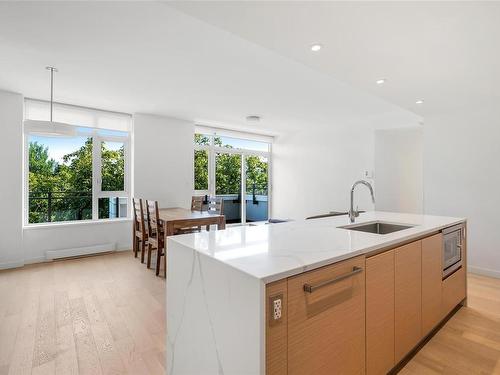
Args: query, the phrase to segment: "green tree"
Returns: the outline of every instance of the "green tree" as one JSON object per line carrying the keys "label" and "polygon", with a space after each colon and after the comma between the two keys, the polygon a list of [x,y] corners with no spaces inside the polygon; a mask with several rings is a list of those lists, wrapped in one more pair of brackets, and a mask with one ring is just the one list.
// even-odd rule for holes
{"label": "green tree", "polygon": [[[209,158],[207,150],[194,150],[194,186],[195,190],[208,190],[208,174]],[[210,138],[204,135],[200,134],[195,134],[194,141],[195,145],[202,146],[210,146]]]}
{"label": "green tree", "polygon": [[55,189],[58,185],[57,170],[59,164],[48,156],[48,148],[36,142],[31,142],[29,149],[29,185],[30,189],[29,212],[29,223],[44,222],[48,220],[48,199],[47,192]]}
{"label": "green tree", "polygon": [[[215,170],[216,188],[216,194],[236,194],[241,195],[241,154],[221,153],[216,154],[216,166]],[[233,147],[227,144],[223,144],[221,137],[215,136],[214,139],[214,145],[223,148],[232,149]]]}
{"label": "green tree", "polygon": [[195,190],[208,190],[208,169],[209,159],[207,150],[194,150],[194,186]]}
{"label": "green tree", "polygon": [[85,142],[84,145],[74,152],[64,155],[62,159],[63,163],[58,166],[57,170],[59,178],[65,183],[57,192],[57,199],[54,204],[55,209],[52,221],[85,220],[92,219],[92,155],[93,145],[92,138],[88,137]]}
{"label": "green tree", "polygon": [[267,195],[268,187],[268,164],[267,159],[260,156],[246,156],[246,165],[247,169],[246,174],[246,190],[247,194]]}
{"label": "green tree", "polygon": [[65,173],[66,178],[70,188],[75,192],[86,192],[84,193],[92,192],[92,157],[93,143],[92,138],[88,137],[85,144],[77,150],[63,156],[63,160],[64,164],[60,167]]}
{"label": "green tree", "polygon": [[216,194],[236,194],[240,195],[241,189],[241,154],[218,153],[216,156],[216,168],[215,172],[216,186]]}
{"label": "green tree", "polygon": [[[102,183],[101,187],[103,191],[125,191],[125,156],[123,144],[118,150],[113,150],[108,147],[105,142],[102,142],[101,153],[101,164]],[[116,199],[119,205],[119,198],[100,198],[98,203],[99,219],[109,218],[110,212],[110,207],[111,199]]]}
{"label": "green tree", "polygon": [[209,146],[210,144],[210,139],[208,136],[201,134],[196,133],[194,137],[194,141],[195,145],[202,146]]}
{"label": "green tree", "polygon": [[48,148],[42,145],[35,141],[30,143],[29,152],[29,161],[30,159],[29,171],[37,175],[52,175],[57,167],[57,162],[52,159],[49,159],[48,152]]}
{"label": "green tree", "polygon": [[[221,152],[217,153],[215,162],[216,194],[240,194],[241,188],[241,155]],[[268,164],[266,159],[259,156],[246,156],[247,180],[247,194],[253,193],[255,188],[255,194],[267,194],[268,176]],[[209,156],[207,150],[195,150],[194,155],[194,182],[195,190],[208,190],[208,172]],[[195,134],[194,141],[195,145],[200,146],[210,146],[210,137],[200,134]],[[221,137],[215,136],[213,140],[215,147],[232,149],[232,146],[224,143]]]}
{"label": "green tree", "polygon": [[124,148],[123,144],[118,150],[109,149],[103,141],[102,144],[101,153],[102,157],[102,191],[124,191],[125,176],[124,172],[125,162]]}
{"label": "green tree", "polygon": [[[93,142],[90,136],[79,149],[63,156],[61,164],[49,158],[48,148],[36,142],[29,142],[29,186],[30,190],[29,211],[29,223],[35,223],[53,221],[82,220],[92,218],[92,166]],[[123,144],[119,149],[110,149],[106,143],[102,141],[101,153],[102,169],[102,191],[123,191],[125,178],[124,168],[125,164],[125,152]],[[99,218],[109,218],[109,204],[110,198],[99,198]],[[51,209],[49,214],[49,199]]]}

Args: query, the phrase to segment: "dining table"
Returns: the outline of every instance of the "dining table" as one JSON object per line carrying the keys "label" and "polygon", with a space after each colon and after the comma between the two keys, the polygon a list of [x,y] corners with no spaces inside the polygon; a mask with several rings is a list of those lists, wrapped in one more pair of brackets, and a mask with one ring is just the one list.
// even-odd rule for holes
{"label": "dining table", "polygon": [[199,211],[176,207],[169,208],[159,208],[159,217],[162,223],[165,235],[165,244],[166,242],[166,237],[174,235],[177,229],[216,225],[218,230],[224,230],[226,225],[225,215],[218,213],[212,213],[208,211]]}

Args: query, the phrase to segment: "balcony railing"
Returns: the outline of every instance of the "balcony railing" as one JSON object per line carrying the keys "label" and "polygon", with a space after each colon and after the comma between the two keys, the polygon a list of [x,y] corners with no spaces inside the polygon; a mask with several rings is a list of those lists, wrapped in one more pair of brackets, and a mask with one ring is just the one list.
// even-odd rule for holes
{"label": "balcony railing", "polygon": [[[246,206],[246,222],[260,221],[264,221],[268,219],[268,198],[267,194],[261,195],[246,194],[244,199]],[[224,201],[223,208],[227,223],[237,223],[241,222],[241,206],[242,200],[240,195],[236,194],[217,194],[218,197],[222,197]]]}
{"label": "balcony railing", "polygon": [[[35,192],[29,192],[29,223],[41,223],[67,221],[92,220],[93,203],[92,192],[86,191],[37,191]],[[112,198],[100,198],[98,210],[100,219],[121,217],[120,212],[120,197],[114,197]]]}

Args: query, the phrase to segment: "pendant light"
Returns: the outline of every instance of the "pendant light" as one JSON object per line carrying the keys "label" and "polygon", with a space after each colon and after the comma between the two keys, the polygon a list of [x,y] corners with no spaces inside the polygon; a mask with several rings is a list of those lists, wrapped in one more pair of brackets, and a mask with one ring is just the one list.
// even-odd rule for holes
{"label": "pendant light", "polygon": [[53,91],[54,73],[58,71],[55,67],[46,67],[46,69],[50,71],[50,121],[36,120],[25,120],[24,123],[25,129],[31,134],[36,134],[48,136],[63,137],[70,137],[76,135],[76,127],[72,125],[67,124],[53,121]]}

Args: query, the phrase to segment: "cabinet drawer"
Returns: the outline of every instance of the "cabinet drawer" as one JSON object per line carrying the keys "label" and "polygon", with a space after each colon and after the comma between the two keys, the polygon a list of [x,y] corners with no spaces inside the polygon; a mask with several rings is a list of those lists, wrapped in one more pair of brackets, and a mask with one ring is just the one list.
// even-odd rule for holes
{"label": "cabinet drawer", "polygon": [[[300,375],[363,374],[365,369],[365,257],[358,257],[302,274],[288,279],[288,375]],[[312,292],[307,291],[305,285],[312,286]],[[328,283],[332,280],[336,282]]]}
{"label": "cabinet drawer", "polygon": [[366,259],[366,373],[369,375],[376,375],[385,374],[395,366],[395,331],[394,327],[395,323],[395,289],[394,250],[390,250]]}
{"label": "cabinet drawer", "polygon": [[421,282],[422,278],[421,271],[421,241],[416,241],[395,249],[395,362],[397,363],[416,346],[422,337],[421,326],[421,315],[422,311],[421,294]]}
{"label": "cabinet drawer", "polygon": [[442,317],[442,257],[443,237],[441,233],[426,238],[422,240],[422,334],[426,335],[441,321]]}
{"label": "cabinet drawer", "polygon": [[465,298],[466,294],[466,288],[465,271],[463,267],[462,267],[443,281],[442,286],[442,299],[443,317],[449,313]]}

